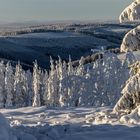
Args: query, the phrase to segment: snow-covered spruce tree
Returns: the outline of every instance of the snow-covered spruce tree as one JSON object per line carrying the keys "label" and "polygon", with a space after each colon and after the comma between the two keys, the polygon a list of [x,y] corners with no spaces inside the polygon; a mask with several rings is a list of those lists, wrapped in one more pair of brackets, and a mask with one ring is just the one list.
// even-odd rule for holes
{"label": "snow-covered spruce tree", "polygon": [[34,62],[33,75],[33,90],[34,94],[32,107],[33,105],[33,107],[37,107],[41,106],[40,95],[40,83],[41,85],[40,77],[41,71],[38,67],[37,61]]}
{"label": "snow-covered spruce tree", "polygon": [[50,56],[50,60],[51,66],[50,67],[51,69],[49,73],[48,84],[48,90],[47,101],[46,101],[49,106],[58,106],[59,104],[59,96],[58,91],[59,89],[57,88],[59,88],[57,70],[55,68],[54,62],[52,58]]}
{"label": "snow-covered spruce tree", "polygon": [[10,63],[9,62],[6,64],[5,77],[5,89],[6,99],[5,106],[6,108],[14,106],[13,105],[13,93],[14,87],[13,89],[14,82],[14,78],[13,69]]}
{"label": "snow-covered spruce tree", "polygon": [[5,95],[4,91],[5,83],[4,85],[5,81],[4,83],[5,79],[5,66],[2,60],[0,63],[0,108],[3,108],[4,106]]}
{"label": "snow-covered spruce tree", "polygon": [[81,57],[80,61],[79,59],[79,65],[76,70],[78,71],[76,71],[77,75],[83,76],[85,72],[84,65],[84,57]]}
{"label": "snow-covered spruce tree", "polygon": [[68,69],[68,76],[73,75],[74,75],[74,69],[72,63],[71,56],[69,56]]}
{"label": "snow-covered spruce tree", "polygon": [[66,106],[65,103],[64,103],[67,97],[65,96],[66,94],[64,96],[63,92],[63,88],[65,88],[62,83],[63,79],[65,79],[68,75],[67,66],[65,62],[66,61],[62,62],[63,61],[59,58],[58,70],[59,72],[59,92],[58,90],[59,94],[59,102],[60,106]]}
{"label": "snow-covered spruce tree", "polygon": [[[43,97],[43,101],[44,105],[48,105],[47,104],[48,90],[48,72],[46,70],[44,73],[42,84],[43,82],[42,86],[43,85],[42,89]],[[44,93],[43,94],[43,92],[44,92]]]}
{"label": "snow-covered spruce tree", "polygon": [[60,80],[63,79],[63,63],[59,55],[59,58],[58,63],[56,60],[56,67],[55,67],[57,75]]}
{"label": "snow-covered spruce tree", "polygon": [[26,82],[27,94],[27,106],[32,106],[33,94],[33,87],[32,89],[33,85],[33,77],[31,72],[29,71],[31,70],[27,70],[26,73],[26,78],[27,84]]}
{"label": "snow-covered spruce tree", "polygon": [[47,101],[48,91],[48,74],[47,70],[45,70],[43,71],[42,69],[40,77],[41,82],[40,89],[40,95],[41,105],[47,105]]}
{"label": "snow-covered spruce tree", "polygon": [[119,100],[115,106],[113,110],[114,110],[115,113],[129,113],[135,108],[139,105],[140,105],[140,61],[137,61],[137,62],[131,65],[130,67],[132,72],[133,72],[133,76],[132,76],[128,79],[124,88],[122,91],[122,96]]}
{"label": "snow-covered spruce tree", "polygon": [[62,79],[68,76],[68,72],[67,67],[68,69],[66,61],[63,61],[63,65],[62,69],[63,67]]}
{"label": "snow-covered spruce tree", "polygon": [[20,66],[20,62],[18,62],[18,64],[16,66],[14,78],[14,93],[13,97],[14,95],[13,100],[15,108],[16,107],[22,107],[26,106],[26,100],[25,102],[26,95],[26,91],[27,93],[26,88],[25,72],[23,70],[21,64]]}
{"label": "snow-covered spruce tree", "polygon": [[44,104],[44,88],[45,90],[44,83],[44,77],[45,75],[43,70],[40,70],[40,92],[39,90],[40,94],[40,106],[43,106]]}

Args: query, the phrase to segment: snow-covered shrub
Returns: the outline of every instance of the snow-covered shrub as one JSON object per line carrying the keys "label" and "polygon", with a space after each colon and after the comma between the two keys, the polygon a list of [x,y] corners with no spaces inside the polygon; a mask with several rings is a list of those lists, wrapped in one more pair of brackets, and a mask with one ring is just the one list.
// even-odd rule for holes
{"label": "snow-covered shrub", "polygon": [[135,1],[131,3],[133,4],[131,4],[123,10],[124,11],[120,14],[119,19],[121,23],[123,22],[130,21],[139,20],[140,18],[140,0],[135,0]]}
{"label": "snow-covered shrub", "polygon": [[114,112],[118,113],[120,112],[129,113],[140,104],[140,61],[139,61],[135,63],[130,66],[131,68],[132,73],[133,71],[133,76],[130,77],[127,81],[125,86],[122,91],[122,96],[117,103],[114,108]]}
{"label": "snow-covered shrub", "polygon": [[130,51],[140,50],[140,25],[135,28],[129,31],[124,37],[120,48],[121,52],[125,52]]}

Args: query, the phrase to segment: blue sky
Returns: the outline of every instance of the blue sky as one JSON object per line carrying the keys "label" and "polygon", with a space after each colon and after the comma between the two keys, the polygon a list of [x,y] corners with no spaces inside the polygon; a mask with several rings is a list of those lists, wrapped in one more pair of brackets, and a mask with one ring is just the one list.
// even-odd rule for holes
{"label": "blue sky", "polygon": [[118,19],[118,17],[122,10],[132,2],[134,0],[0,0],[0,21],[17,21],[17,22],[34,20],[41,21],[63,20],[94,20],[101,19],[105,20],[112,19]]}

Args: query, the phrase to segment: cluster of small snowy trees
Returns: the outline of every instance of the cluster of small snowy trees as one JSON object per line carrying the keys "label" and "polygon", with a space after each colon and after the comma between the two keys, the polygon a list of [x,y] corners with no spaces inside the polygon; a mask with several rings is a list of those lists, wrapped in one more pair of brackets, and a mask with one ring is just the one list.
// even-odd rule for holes
{"label": "cluster of small snowy trees", "polygon": [[129,72],[128,65],[129,65],[136,61],[136,59],[132,53],[127,53],[124,61],[121,61],[115,54],[111,53],[104,53],[102,58],[100,58],[96,61],[90,64],[84,65],[84,60],[82,56],[79,62],[79,66],[73,68],[72,62],[70,57],[68,63],[62,61],[60,57],[58,61],[54,62],[53,59],[50,59],[50,63],[51,63],[49,72],[45,70],[40,69],[36,62],[34,62],[33,72],[23,70],[19,62],[14,69],[8,61],[7,65],[0,61],[0,108],[18,107],[31,106],[41,106],[43,105],[56,107],[54,106],[95,106],[114,105],[120,97],[120,93],[126,81],[129,77]]}

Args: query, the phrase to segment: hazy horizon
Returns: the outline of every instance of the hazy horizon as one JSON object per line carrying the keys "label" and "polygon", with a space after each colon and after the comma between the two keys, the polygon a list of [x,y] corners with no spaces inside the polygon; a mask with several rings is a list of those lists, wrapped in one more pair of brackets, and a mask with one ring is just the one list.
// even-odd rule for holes
{"label": "hazy horizon", "polygon": [[107,1],[99,0],[49,0],[13,0],[15,1],[7,0],[0,0],[0,22],[13,22],[34,21],[57,21],[64,20],[62,21],[69,20],[80,20],[84,21],[89,20],[117,20],[119,15],[125,7],[129,5],[133,0],[116,0],[118,1],[110,0],[105,0]]}

